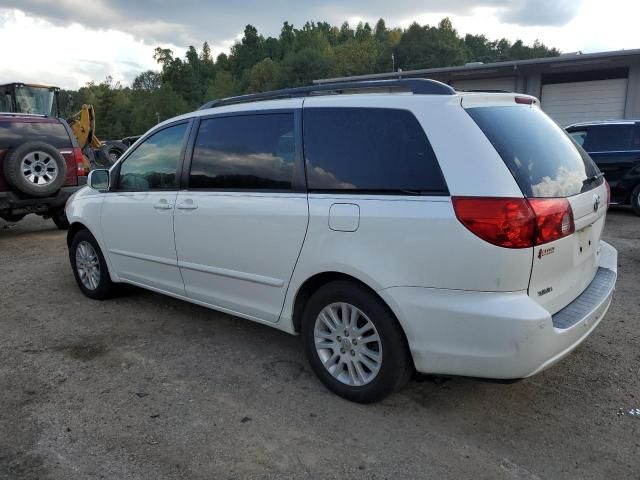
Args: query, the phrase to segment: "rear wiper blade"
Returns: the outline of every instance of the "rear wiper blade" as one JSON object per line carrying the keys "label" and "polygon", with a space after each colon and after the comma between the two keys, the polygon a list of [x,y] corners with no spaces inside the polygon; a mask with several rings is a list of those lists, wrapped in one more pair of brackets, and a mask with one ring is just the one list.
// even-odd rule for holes
{"label": "rear wiper blade", "polygon": [[583,185],[586,185],[598,180],[599,179],[604,175],[603,173],[599,173],[595,175],[588,178],[583,181]]}

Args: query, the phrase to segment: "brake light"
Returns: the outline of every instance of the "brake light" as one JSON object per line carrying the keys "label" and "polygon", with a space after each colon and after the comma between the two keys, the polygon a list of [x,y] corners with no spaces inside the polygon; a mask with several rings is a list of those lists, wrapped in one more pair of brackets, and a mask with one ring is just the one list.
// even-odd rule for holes
{"label": "brake light", "polygon": [[88,174],[89,168],[88,162],[86,161],[82,152],[81,148],[77,147],[73,147],[73,153],[76,166],[76,172],[77,176],[85,176]]}
{"label": "brake light", "polygon": [[532,98],[528,97],[524,97],[516,96],[515,99],[515,103],[520,104],[531,105],[536,101]]}
{"label": "brake light", "polygon": [[452,201],[457,218],[473,233],[492,244],[508,248],[522,248],[531,247],[534,230],[534,213],[525,199],[509,198],[460,197],[453,197]]}
{"label": "brake light", "polygon": [[480,197],[453,197],[452,201],[456,216],[463,225],[473,233],[488,242],[504,248],[527,248],[553,241],[572,234],[575,230],[572,210],[568,200],[555,198],[542,199]]}
{"label": "brake light", "polygon": [[604,184],[605,183],[607,194],[607,209],[608,209],[611,203],[611,189],[609,183],[608,183],[605,178]]}

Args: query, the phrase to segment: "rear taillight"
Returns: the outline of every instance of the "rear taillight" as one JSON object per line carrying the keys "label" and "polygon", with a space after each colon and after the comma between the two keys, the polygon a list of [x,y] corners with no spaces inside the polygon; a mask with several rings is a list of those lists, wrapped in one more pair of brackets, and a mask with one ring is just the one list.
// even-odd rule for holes
{"label": "rear taillight", "polygon": [[86,176],[89,170],[89,166],[82,153],[82,151],[78,146],[73,149],[74,160],[76,165],[76,172],[77,176]]}
{"label": "rear taillight", "polygon": [[611,189],[609,183],[605,180],[604,182],[606,187],[607,195],[607,209],[608,209],[611,203]]}
{"label": "rear taillight", "polygon": [[479,197],[453,197],[452,202],[457,217],[462,224],[473,233],[486,241],[495,245],[507,248],[526,248],[550,242],[572,234],[575,230],[572,210],[568,200],[555,198],[541,199]]}
{"label": "rear taillight", "polygon": [[457,218],[473,233],[490,243],[507,248],[523,248],[532,246],[532,240],[534,233],[534,214],[526,199],[473,197],[453,197],[452,201]]}
{"label": "rear taillight", "polygon": [[535,234],[534,245],[538,245],[554,241],[574,233],[575,227],[571,206],[566,198],[533,198],[528,200],[535,214]]}

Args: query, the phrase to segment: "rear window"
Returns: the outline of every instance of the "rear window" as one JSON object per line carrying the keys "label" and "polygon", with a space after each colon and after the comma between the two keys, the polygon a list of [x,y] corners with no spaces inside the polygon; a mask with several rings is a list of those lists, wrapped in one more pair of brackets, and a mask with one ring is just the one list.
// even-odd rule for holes
{"label": "rear window", "polygon": [[515,106],[472,107],[466,110],[478,125],[496,149],[513,175],[525,197],[567,197],[589,190],[602,183],[599,170],[588,155],[570,136],[539,109]]}
{"label": "rear window", "polygon": [[27,138],[32,141],[42,141],[50,144],[56,148],[63,149],[72,148],[72,143],[69,133],[63,124],[56,121],[25,121],[21,119],[14,119],[12,120],[0,122],[0,149],[12,147],[21,142],[21,139]]}
{"label": "rear window", "polygon": [[447,189],[434,153],[421,126],[411,112],[403,110],[374,108],[346,108],[305,108],[304,113],[304,147],[308,188],[313,191],[339,190],[345,192],[359,192],[389,194],[445,194]]}

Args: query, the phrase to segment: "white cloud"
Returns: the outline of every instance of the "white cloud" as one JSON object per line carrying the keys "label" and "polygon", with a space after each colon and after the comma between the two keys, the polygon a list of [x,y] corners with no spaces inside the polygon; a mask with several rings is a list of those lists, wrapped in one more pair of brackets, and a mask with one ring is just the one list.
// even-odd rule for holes
{"label": "white cloud", "polygon": [[[586,52],[640,48],[640,38],[637,34],[637,19],[640,15],[640,2],[623,0],[557,0],[558,4],[545,0],[543,5],[552,5],[561,19],[548,12],[531,19],[525,18],[533,3],[529,0],[464,0],[449,4],[433,0],[396,0],[394,8],[373,0],[348,2],[327,1],[322,3],[279,0],[264,11],[257,9],[254,0],[239,0],[233,4],[218,2],[202,4],[200,9],[182,6],[166,0],[157,8],[148,2],[130,4],[134,11],[123,20],[125,0],[60,0],[57,4],[35,1],[2,0],[5,5],[13,4],[18,9],[27,4],[33,13],[25,14],[20,10],[0,7],[0,44],[4,45],[0,67],[0,81],[29,81],[76,88],[91,80],[99,82],[109,75],[118,81],[129,83],[142,71],[159,67],[152,58],[154,49],[164,39],[169,41],[161,46],[173,49],[175,55],[182,57],[189,42],[199,46],[205,39],[209,42],[214,56],[229,49],[235,40],[239,39],[246,23],[253,23],[263,35],[278,35],[282,21],[287,20],[299,27],[304,20],[325,19],[337,24],[346,19],[353,23],[362,20],[374,24],[381,15],[385,19],[388,27],[407,26],[413,21],[435,25],[445,16],[451,17],[454,27],[461,33],[485,34],[490,39],[505,37],[513,41],[519,38],[528,44],[538,39],[548,46],[556,47],[566,52],[580,50]],[[540,21],[546,26],[526,26]]]}
{"label": "white cloud", "polygon": [[[72,24],[68,26],[56,26],[44,20],[28,16],[16,10],[0,12],[0,45],[6,45],[2,50],[2,63],[0,67],[0,82],[20,81],[50,84],[68,88],[77,88],[89,81],[101,81],[109,75],[117,81],[128,83],[140,72],[149,69],[157,69],[157,65],[152,57],[154,46],[147,44],[130,34],[113,30],[90,30],[78,24]],[[174,46],[170,46],[178,55],[183,55],[184,49]]]}
{"label": "white cloud", "polygon": [[522,26],[501,21],[503,12],[501,8],[483,7],[474,9],[470,14],[460,15],[450,15],[445,11],[430,13],[411,18],[399,19],[400,26],[406,27],[413,21],[434,25],[441,20],[443,16],[450,16],[453,24],[460,34],[484,34],[490,39],[506,37],[511,40],[521,39],[528,45],[537,39],[550,47],[555,47],[565,52],[580,51],[584,53],[602,51],[640,48],[640,38],[637,34],[637,20],[640,15],[640,2],[633,2],[626,0],[609,0],[605,2],[598,0],[585,0],[575,16],[564,26]]}

